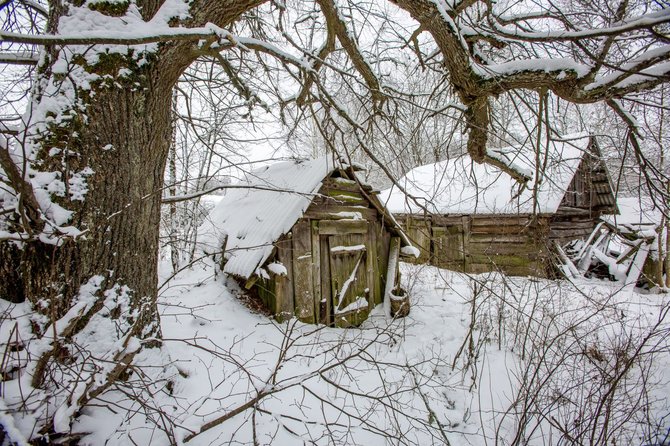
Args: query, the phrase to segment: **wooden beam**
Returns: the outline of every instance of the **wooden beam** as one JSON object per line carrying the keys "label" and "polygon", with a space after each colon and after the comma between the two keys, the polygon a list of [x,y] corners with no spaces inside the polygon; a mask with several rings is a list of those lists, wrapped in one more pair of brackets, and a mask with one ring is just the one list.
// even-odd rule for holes
{"label": "wooden beam", "polygon": [[462,239],[463,247],[462,245],[463,253],[463,272],[469,272],[468,269],[470,261],[470,247],[471,225],[472,221],[470,217],[466,215],[462,216],[462,221],[463,235]]}
{"label": "wooden beam", "polygon": [[368,222],[365,220],[321,220],[318,224],[318,233],[321,235],[335,235],[358,234],[365,234],[368,230]]}
{"label": "wooden beam", "polygon": [[276,317],[278,321],[282,322],[293,317],[295,305],[294,300],[294,289],[293,284],[294,280],[292,239],[288,238],[284,238],[276,243],[277,249],[277,259],[286,269],[287,273],[285,276],[281,275],[275,275],[274,279],[276,284],[275,290],[276,298]]}
{"label": "wooden beam", "polygon": [[321,259],[320,248],[319,225],[319,221],[311,221],[310,227],[311,237],[312,270],[312,305],[309,317],[307,309],[304,310],[304,321],[308,321],[310,318],[315,322],[320,322],[315,308],[323,298],[321,289],[322,285],[321,276]]}
{"label": "wooden beam", "polygon": [[390,244],[389,258],[386,277],[386,281],[384,295],[384,311],[386,316],[390,318],[391,312],[391,294],[398,278],[398,271],[400,248],[400,237],[392,237]]}

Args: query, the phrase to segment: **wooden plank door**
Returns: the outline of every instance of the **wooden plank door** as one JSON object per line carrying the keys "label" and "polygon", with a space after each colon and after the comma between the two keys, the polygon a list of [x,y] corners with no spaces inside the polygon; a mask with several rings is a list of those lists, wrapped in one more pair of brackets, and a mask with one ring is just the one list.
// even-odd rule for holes
{"label": "wooden plank door", "polygon": [[366,234],[355,233],[343,235],[326,235],[328,243],[328,262],[330,289],[330,306],[331,319],[335,326],[340,327],[358,326],[366,319],[372,305],[367,273],[368,238]]}

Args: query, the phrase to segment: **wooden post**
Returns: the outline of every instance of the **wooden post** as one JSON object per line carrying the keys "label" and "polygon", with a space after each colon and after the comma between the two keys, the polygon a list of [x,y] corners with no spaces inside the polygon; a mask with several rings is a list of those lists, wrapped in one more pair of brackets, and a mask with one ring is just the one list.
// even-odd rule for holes
{"label": "wooden post", "polygon": [[308,221],[300,221],[293,227],[293,256],[295,311],[296,316],[303,322],[314,323],[313,314],[314,301],[318,300],[314,294],[313,279],[313,264],[314,260],[312,238],[310,225]]}
{"label": "wooden post", "polygon": [[[318,314],[317,318],[319,323],[326,325],[330,325],[333,321],[334,317],[332,313],[333,307],[333,299],[331,287],[332,283],[330,264],[330,256],[329,241],[327,237],[320,236],[317,238],[318,242],[319,262],[319,272],[320,276],[318,278],[319,290]],[[323,311],[320,310],[323,305]]]}
{"label": "wooden post", "polygon": [[285,267],[287,272],[286,276],[278,275],[274,277],[275,283],[276,307],[276,318],[281,322],[294,316],[294,301],[293,278],[293,265],[292,259],[293,255],[291,239],[287,238],[276,243],[277,251],[277,260]]}
{"label": "wooden post", "polygon": [[463,258],[463,271],[467,273],[469,272],[469,263],[470,250],[469,243],[471,234],[471,230],[470,217],[465,214],[462,218],[463,236],[462,240]]}
{"label": "wooden post", "polygon": [[366,245],[368,250],[366,259],[367,275],[367,287],[369,290],[369,305],[372,309],[376,304],[381,303],[382,299],[378,285],[378,278],[380,274],[377,257],[375,225],[374,222],[368,221],[368,228],[367,241]]}
{"label": "wooden post", "polygon": [[313,296],[311,304],[310,317],[302,320],[307,323],[309,318],[315,324],[318,320],[317,311],[315,307],[319,306],[322,297],[321,290],[321,264],[320,245],[318,221],[311,221],[311,241],[312,263],[312,296]]}
{"label": "wooden post", "polygon": [[386,282],[384,294],[384,311],[386,316],[390,318],[391,312],[391,305],[390,301],[391,297],[391,293],[395,285],[397,277],[400,248],[400,237],[392,237],[390,244],[389,258],[387,272]]}

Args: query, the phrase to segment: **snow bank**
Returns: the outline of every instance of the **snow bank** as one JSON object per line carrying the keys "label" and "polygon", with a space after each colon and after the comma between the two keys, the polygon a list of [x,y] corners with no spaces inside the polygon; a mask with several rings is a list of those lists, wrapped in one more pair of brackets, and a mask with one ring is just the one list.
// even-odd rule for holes
{"label": "snow bank", "polygon": [[[666,433],[670,390],[667,320],[659,320],[669,295],[645,295],[627,292],[614,283],[580,279],[574,283],[531,278],[509,278],[499,274],[466,275],[432,267],[402,264],[403,287],[412,297],[412,311],[406,319],[390,322],[381,311],[373,311],[361,328],[339,329],[303,324],[295,319],[280,324],[245,307],[234,284],[212,278],[216,266],[207,261],[173,278],[159,300],[164,347],[144,349],[136,356],[133,374],[116,390],[112,389],[81,412],[72,431],[84,433],[82,444],[149,444],[158,446],[183,443],[184,438],[221,416],[232,413],[236,415],[193,438],[188,445],[236,444],[327,445],[404,443],[469,445],[510,444],[518,433],[525,444],[566,443],[555,422],[574,433],[596,419],[586,416],[606,390],[613,365],[624,364],[631,347],[658,323],[657,334],[648,346],[656,353],[642,356],[643,361],[654,357],[644,381],[638,379],[639,368],[633,367],[619,377],[626,385],[612,395],[613,416],[636,406],[616,438],[616,444],[658,444],[646,429],[655,427],[638,421],[659,422],[657,433]],[[31,432],[25,421],[9,413],[2,421],[19,440]],[[633,398],[644,386],[650,391],[649,399]],[[0,332],[6,339],[12,324],[0,324]],[[348,311],[365,306],[362,297]],[[133,392],[125,392],[133,384]]]}

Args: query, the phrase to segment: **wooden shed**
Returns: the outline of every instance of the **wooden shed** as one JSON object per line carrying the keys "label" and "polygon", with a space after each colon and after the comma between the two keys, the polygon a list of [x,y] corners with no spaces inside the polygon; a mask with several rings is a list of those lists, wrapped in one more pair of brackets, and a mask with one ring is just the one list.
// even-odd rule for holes
{"label": "wooden shed", "polygon": [[414,252],[401,229],[384,209],[372,188],[360,182],[356,176],[356,168],[323,157],[315,160],[281,162],[250,173],[238,188],[231,190],[213,210],[202,229],[206,242],[205,251],[225,253],[220,258],[223,271],[239,280],[248,289],[256,291],[270,311],[281,320],[294,315],[304,322],[346,327],[359,325],[375,305],[382,303],[387,295],[392,298],[391,292],[400,279],[397,271],[399,254]]}
{"label": "wooden shed", "polygon": [[533,275],[545,277],[554,274],[554,243],[562,245],[571,240],[588,237],[602,214],[617,212],[611,181],[595,139],[584,135],[573,135],[542,145],[539,151],[523,146],[489,150],[489,154],[530,179],[524,183],[520,183],[497,167],[474,163],[468,155],[413,169],[398,182],[406,194],[396,186],[383,192],[380,198],[404,228],[410,240],[420,251],[419,261],[455,270],[473,273],[499,270],[511,275]]}

